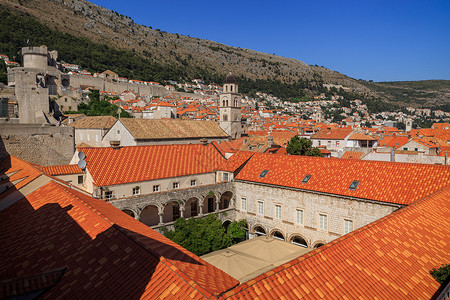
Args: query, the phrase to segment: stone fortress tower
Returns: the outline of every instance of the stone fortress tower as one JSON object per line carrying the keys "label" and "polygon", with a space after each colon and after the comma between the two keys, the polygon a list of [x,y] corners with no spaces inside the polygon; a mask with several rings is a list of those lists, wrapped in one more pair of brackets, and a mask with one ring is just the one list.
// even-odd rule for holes
{"label": "stone fortress tower", "polygon": [[241,116],[241,104],[242,96],[238,92],[238,82],[236,77],[230,73],[226,77],[224,81],[223,90],[222,94],[220,94],[219,103],[219,109],[220,115],[219,124],[222,129],[230,136],[234,139],[240,138],[242,133]]}
{"label": "stone fortress tower", "polygon": [[49,95],[57,95],[57,87],[60,80],[60,73],[56,67],[57,51],[48,51],[46,46],[39,47],[23,47],[22,51],[24,66],[15,68],[8,70],[8,85],[14,87],[19,109],[19,117],[20,123],[35,124],[40,124],[55,121],[54,119],[49,117],[50,107]]}

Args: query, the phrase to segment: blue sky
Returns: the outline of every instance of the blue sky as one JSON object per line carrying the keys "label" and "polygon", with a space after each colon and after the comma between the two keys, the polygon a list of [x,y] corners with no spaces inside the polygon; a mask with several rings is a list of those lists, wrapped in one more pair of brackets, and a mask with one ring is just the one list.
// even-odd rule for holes
{"label": "blue sky", "polygon": [[131,17],[137,23],[166,31],[214,41],[224,44],[297,59],[309,64],[316,64],[340,72],[353,78],[378,81],[401,81],[405,80],[450,79],[450,0],[405,1],[401,0],[316,1],[249,1],[243,0],[213,1],[140,1],[96,0],[91,2]]}

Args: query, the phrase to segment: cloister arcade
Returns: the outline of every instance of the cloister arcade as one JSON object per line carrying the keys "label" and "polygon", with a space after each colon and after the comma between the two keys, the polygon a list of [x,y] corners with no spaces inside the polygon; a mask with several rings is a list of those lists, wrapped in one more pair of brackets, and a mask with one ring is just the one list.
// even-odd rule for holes
{"label": "cloister arcade", "polygon": [[301,234],[297,233],[293,233],[289,235],[284,233],[283,231],[275,228],[270,231],[263,226],[264,225],[256,224],[251,227],[250,234],[257,236],[263,236],[267,235],[275,238],[281,240],[287,241],[296,245],[306,248],[317,248],[326,244],[322,241],[317,241],[313,243],[306,238],[306,237]]}
{"label": "cloister arcade", "polygon": [[228,183],[214,185],[169,192],[131,197],[127,199],[115,200],[111,201],[111,204],[143,223],[155,229],[164,226],[171,225],[176,219],[180,218],[201,217],[213,213],[227,212],[233,210],[234,206],[234,194],[232,190],[232,186]]}

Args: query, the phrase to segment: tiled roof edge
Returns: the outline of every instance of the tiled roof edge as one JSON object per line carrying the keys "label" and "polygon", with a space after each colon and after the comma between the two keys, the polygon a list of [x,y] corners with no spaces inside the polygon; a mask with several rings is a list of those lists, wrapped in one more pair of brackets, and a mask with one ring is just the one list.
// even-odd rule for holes
{"label": "tiled roof edge", "polygon": [[[309,192],[318,194],[323,195],[329,195],[336,196],[347,199],[374,203],[378,204],[382,203],[383,204],[387,204],[393,206],[408,206],[408,204],[403,204],[392,202],[376,200],[363,198],[354,197],[346,195],[329,193],[313,190],[303,189],[299,188],[280,185],[265,183],[258,182],[254,181],[239,179],[235,179],[235,181],[240,182],[256,184],[274,187],[290,189],[296,190],[304,192]],[[415,202],[412,202],[410,205]]]}
{"label": "tiled roof edge", "polygon": [[[245,290],[246,290],[261,280],[272,276],[285,270],[289,269],[303,261],[315,256],[319,254],[323,251],[353,236],[369,229],[385,221],[398,215],[406,212],[437,194],[450,189],[450,185],[447,186],[428,195],[422,198],[417,200],[411,204],[395,211],[388,215],[384,217],[366,225],[350,233],[340,237],[328,243],[323,246],[303,255],[284,264],[280,266],[268,271],[251,280],[247,281],[252,283],[247,285],[245,282],[234,288],[241,288],[234,295]],[[285,266],[294,260],[298,260],[294,263],[287,266]],[[230,289],[228,292],[232,291],[234,289]]]}

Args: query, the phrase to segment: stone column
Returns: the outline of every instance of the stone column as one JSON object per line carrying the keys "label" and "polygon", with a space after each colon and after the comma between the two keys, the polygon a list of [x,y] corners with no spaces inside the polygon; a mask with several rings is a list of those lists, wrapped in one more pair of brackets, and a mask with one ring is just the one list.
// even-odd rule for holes
{"label": "stone column", "polygon": [[215,200],[216,205],[216,209],[215,212],[219,212],[220,210],[220,197],[219,199],[216,195],[216,202]]}
{"label": "stone column", "polygon": [[204,198],[203,196],[200,197],[203,197],[203,198],[200,198],[198,201],[199,211],[198,216],[201,217],[203,216],[203,208]]}
{"label": "stone column", "polygon": [[180,203],[179,207],[180,211],[180,217],[183,218],[184,218],[184,212],[185,208],[183,204],[182,206]]}

